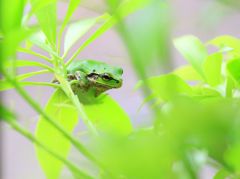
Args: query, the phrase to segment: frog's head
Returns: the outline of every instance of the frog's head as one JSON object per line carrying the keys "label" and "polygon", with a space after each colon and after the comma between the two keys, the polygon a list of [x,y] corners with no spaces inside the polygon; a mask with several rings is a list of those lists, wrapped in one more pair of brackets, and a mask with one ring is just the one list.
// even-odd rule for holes
{"label": "frog's head", "polygon": [[81,67],[81,71],[83,71],[86,75],[86,77],[92,85],[93,86],[100,92],[106,91],[106,90],[114,88],[120,88],[122,85],[122,79],[123,69],[119,67],[114,67],[102,62],[91,60],[86,60],[82,62]]}

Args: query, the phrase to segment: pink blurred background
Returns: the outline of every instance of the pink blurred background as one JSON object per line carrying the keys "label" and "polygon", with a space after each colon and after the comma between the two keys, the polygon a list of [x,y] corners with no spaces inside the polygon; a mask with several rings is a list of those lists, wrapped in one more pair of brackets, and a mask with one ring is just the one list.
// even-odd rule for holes
{"label": "pink blurred background", "polygon": [[[173,19],[172,39],[181,35],[192,34],[197,36],[204,42],[217,36],[227,34],[239,37],[240,17],[240,13],[236,10],[216,3],[212,0],[169,0],[172,7]],[[140,92],[132,90],[137,81],[137,78],[131,65],[127,51],[123,43],[116,30],[111,29],[86,48],[79,56],[79,58],[89,58],[102,60],[113,65],[122,66],[124,70],[124,84],[122,88],[117,90],[113,90],[109,92],[120,104],[130,116],[134,124],[141,126],[148,115],[148,111],[147,107],[143,108],[139,113],[137,110],[141,103],[143,98]],[[5,124],[1,124],[3,129],[2,134],[1,148],[2,152],[2,179],[41,179],[45,178],[43,173],[36,159],[33,145],[28,141]],[[17,112],[19,119],[23,125],[33,132],[38,118],[36,113],[12,90],[2,93],[2,97],[5,103]],[[100,15],[106,8],[101,0],[94,0],[89,1],[85,0],[82,7],[80,7],[74,15],[74,19],[90,17]],[[26,87],[29,92],[43,107],[53,90],[47,87]],[[175,66],[185,63],[180,55],[176,52],[171,42],[172,57]],[[206,166],[201,173],[200,178],[204,179],[213,178],[214,170]],[[66,11],[66,6],[62,1],[59,5],[59,18],[63,17]],[[48,75],[43,75],[40,77],[34,79],[53,79]],[[19,58],[35,59],[35,58],[25,55],[20,55]],[[30,68],[26,68],[19,72],[24,72]],[[84,38],[74,48],[75,50]]]}

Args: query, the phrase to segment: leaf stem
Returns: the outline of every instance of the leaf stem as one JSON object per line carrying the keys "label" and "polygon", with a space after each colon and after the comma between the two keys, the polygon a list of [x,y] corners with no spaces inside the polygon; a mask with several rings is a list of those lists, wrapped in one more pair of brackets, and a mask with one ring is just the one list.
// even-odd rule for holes
{"label": "leaf stem", "polygon": [[[47,82],[40,82],[24,81],[19,81],[18,83],[22,86],[47,86],[56,88],[60,86],[61,85]],[[0,79],[0,83],[2,83],[1,88],[0,86],[0,91],[8,90],[14,88],[11,84],[5,82],[7,81],[3,80],[5,81],[1,80]]]}
{"label": "leaf stem", "polygon": [[23,74],[16,77],[18,81],[19,79],[20,81],[27,78],[37,75],[49,73],[52,73],[48,70],[39,70],[41,71],[36,71]]}
{"label": "leaf stem", "polygon": [[35,52],[28,49],[20,48],[19,47],[17,51],[20,52],[30,54],[45,60],[49,62],[50,63],[52,63],[52,60],[49,58],[41,54]]}

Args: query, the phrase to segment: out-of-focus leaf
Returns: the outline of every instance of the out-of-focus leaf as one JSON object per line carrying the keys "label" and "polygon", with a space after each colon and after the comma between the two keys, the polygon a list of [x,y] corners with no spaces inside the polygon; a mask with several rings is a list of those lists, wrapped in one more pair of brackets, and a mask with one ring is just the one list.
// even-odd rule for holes
{"label": "out-of-focus leaf", "polygon": [[[58,89],[52,96],[49,100],[45,108],[46,113],[52,116],[67,132],[72,132],[76,126],[78,122],[78,114],[75,108],[71,103],[68,98],[61,89]],[[57,130],[42,117],[40,117],[37,125],[36,132],[36,138],[40,141],[45,145],[61,156],[67,158],[71,145],[69,140],[66,139],[62,134],[62,133]],[[45,174],[48,179],[58,179],[62,169],[63,169],[63,164],[61,161],[57,160],[53,157],[41,149],[36,146],[36,149],[38,160]]]}
{"label": "out-of-focus leaf", "polygon": [[122,3],[117,5],[120,5],[115,9],[117,10],[112,12],[116,14],[116,16],[120,17],[124,17],[138,10],[143,8],[152,2],[150,1],[152,0],[126,0],[122,1],[118,1]]}
{"label": "out-of-focus leaf", "polygon": [[219,85],[222,81],[221,70],[222,64],[222,60],[223,58],[221,53],[216,53],[207,57],[205,61],[204,62],[203,66],[204,72],[206,79],[207,83],[213,86]]}
{"label": "out-of-focus leaf", "polygon": [[78,6],[80,4],[81,0],[70,0],[68,7],[68,9],[64,19],[60,30],[60,34],[62,34],[62,32],[63,32],[71,17],[74,12]]}
{"label": "out-of-focus leaf", "polygon": [[216,0],[219,2],[227,6],[230,6],[231,8],[238,9],[240,8],[240,2],[236,0]]}
{"label": "out-of-focus leaf", "polygon": [[112,135],[116,135],[121,136],[129,135],[132,131],[132,127],[130,119],[128,115],[114,99],[108,95],[102,94],[104,95],[99,96],[96,102],[89,104],[84,104],[83,106],[85,111],[89,118],[96,126],[96,128],[102,132]]}
{"label": "out-of-focus leaf", "polygon": [[[161,99],[165,100],[169,100],[179,95],[190,95],[192,94],[192,90],[190,86],[183,80],[181,78],[174,74],[165,74],[167,75],[155,76],[157,77],[152,77],[146,80],[146,83],[152,92],[154,94],[160,97]],[[139,87],[143,85],[143,81],[142,83],[137,84],[137,87]]]}
{"label": "out-of-focus leaf", "polygon": [[227,70],[228,72],[235,81],[239,84],[240,82],[240,72],[239,74],[240,68],[240,59],[236,59],[229,61],[227,64]]}
{"label": "out-of-focus leaf", "polygon": [[[140,105],[138,109],[139,112],[143,106],[147,103],[156,98],[157,98],[157,95],[153,94],[150,95],[145,98],[144,99]],[[157,101],[158,103],[160,99],[158,99]],[[153,107],[154,107],[154,106],[153,105]]]}
{"label": "out-of-focus leaf", "polygon": [[[42,29],[42,30],[45,34],[52,47],[56,48],[56,29],[57,25],[56,20],[56,1],[51,1],[51,2],[46,4],[46,5],[41,8],[38,9],[34,12]],[[43,0],[31,0],[32,8],[36,8],[34,6]],[[47,1],[49,0],[45,0],[43,1]]]}
{"label": "out-of-focus leaf", "polygon": [[215,38],[215,39],[209,41],[207,44],[210,44],[218,47],[222,50],[220,51],[225,51],[225,49],[229,49],[227,51],[231,53],[236,56],[239,56],[240,54],[240,39],[237,38],[229,35],[223,35],[225,36],[220,36]]}
{"label": "out-of-focus leaf", "polygon": [[97,18],[90,18],[92,19],[81,20],[77,22],[73,23],[69,26],[65,36],[64,47],[64,54],[66,54],[75,42],[76,42],[96,23]]}
{"label": "out-of-focus leaf", "polygon": [[10,56],[11,56],[16,53],[16,49],[19,45],[19,43],[30,35],[33,31],[28,30],[24,29],[18,29],[15,31],[9,31],[3,38],[0,42],[2,47],[1,48],[1,53],[2,57],[6,58]]}
{"label": "out-of-focus leaf", "polygon": [[225,169],[223,168],[219,170],[215,175],[213,179],[225,179],[229,177],[230,175],[230,173]]}
{"label": "out-of-focus leaf", "polygon": [[197,37],[190,35],[186,36],[185,36],[178,38],[174,40],[174,44],[175,46],[178,50],[184,57],[195,69],[201,76],[205,79],[205,78],[202,66],[204,61],[208,55],[207,49],[205,47],[202,43]]}
{"label": "out-of-focus leaf", "polygon": [[[12,56],[15,56],[17,47],[22,40],[27,37],[30,32],[31,31],[22,28],[21,25],[23,14],[23,13],[25,6],[26,0],[1,0],[0,3],[1,20],[0,21],[0,52],[0,62],[1,60],[0,71],[1,71],[5,70],[4,66],[5,61],[9,60],[10,61],[11,59],[12,64],[16,63],[15,62],[15,60],[13,60]],[[13,65],[13,67],[14,68],[8,69],[8,73],[12,75],[16,75],[16,71]]]}
{"label": "out-of-focus leaf", "polygon": [[226,82],[225,95],[227,97],[232,97],[233,89],[236,87],[236,83],[235,82],[232,78],[232,77],[227,76]]}
{"label": "out-of-focus leaf", "polygon": [[13,31],[19,30],[21,26],[21,22],[25,5],[26,1],[27,0],[1,0],[0,5],[1,18],[0,27],[0,31],[5,34],[10,32]]}
{"label": "out-of-focus leaf", "polygon": [[47,45],[47,40],[45,35],[42,31],[38,31],[40,32],[35,33],[29,37],[30,42],[31,42],[35,45],[48,52],[51,54],[57,55],[55,51],[54,52],[50,45],[48,43]]}
{"label": "out-of-focus leaf", "polygon": [[[148,179],[146,178],[156,179],[173,178],[177,178],[170,168],[172,166],[174,159],[177,159],[178,152],[174,152],[173,147],[167,144],[167,140],[164,133],[162,138],[157,135],[151,130],[143,130],[138,132],[134,132],[132,135],[127,138],[120,139],[109,136],[103,139],[98,137],[94,142],[92,147],[94,151],[100,159],[111,172],[115,174],[116,178],[141,178]],[[105,176],[100,177],[106,179],[107,179],[112,177]],[[179,148],[178,151],[182,149]]]}
{"label": "out-of-focus leaf", "polygon": [[56,0],[34,0],[30,3],[32,3],[32,7],[30,13],[30,14],[34,13],[39,10],[41,10],[41,8],[43,8],[51,3],[56,2]]}
{"label": "out-of-focus leaf", "polygon": [[150,0],[145,8],[137,12],[129,17],[129,21],[123,22],[119,24],[119,30],[129,50],[129,53],[131,57],[132,63],[140,79],[144,79],[149,75],[155,75],[160,73],[158,72],[166,71],[168,70],[171,58],[169,45],[171,29],[170,27],[171,25],[170,9],[168,3],[165,1],[154,1]]}
{"label": "out-of-focus leaf", "polygon": [[226,152],[224,157],[226,162],[236,171],[240,171],[240,162],[239,164],[240,158],[240,144],[236,144],[236,145],[230,147],[232,148],[228,148],[230,149]]}
{"label": "out-of-focus leaf", "polygon": [[210,103],[215,102],[221,99],[222,99],[221,92],[220,94],[217,90],[205,87],[200,86],[196,86],[191,89],[193,89],[193,93],[192,97],[195,99],[196,99],[201,102],[207,104],[205,103]]}
{"label": "out-of-focus leaf", "polygon": [[14,120],[16,120],[16,118],[15,114],[8,109],[4,106],[2,105],[4,104],[0,103],[0,121],[3,120],[9,121]]}
{"label": "out-of-focus leaf", "polygon": [[190,65],[186,65],[178,68],[174,71],[172,72],[184,80],[194,81],[198,80],[196,81],[200,81],[204,80],[200,74],[199,76],[199,72],[198,74],[195,69]]}

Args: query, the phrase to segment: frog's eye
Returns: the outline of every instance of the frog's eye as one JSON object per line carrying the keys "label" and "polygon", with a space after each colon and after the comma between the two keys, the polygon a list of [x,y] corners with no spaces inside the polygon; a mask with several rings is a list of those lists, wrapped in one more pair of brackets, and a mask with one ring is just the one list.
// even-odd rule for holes
{"label": "frog's eye", "polygon": [[123,74],[123,69],[121,67],[119,71],[120,71],[120,74]]}
{"label": "frog's eye", "polygon": [[111,77],[107,74],[102,74],[101,76],[103,80],[108,81],[112,79],[112,77]]}
{"label": "frog's eye", "polygon": [[116,72],[121,75],[123,74],[123,69],[122,68],[118,68]]}
{"label": "frog's eye", "polygon": [[97,79],[99,75],[95,73],[90,73],[90,74],[86,76],[89,78]]}

